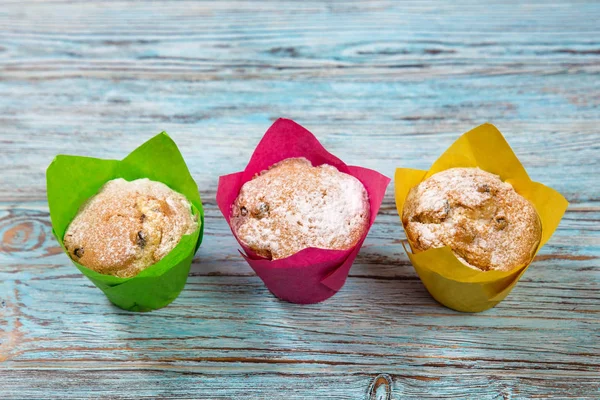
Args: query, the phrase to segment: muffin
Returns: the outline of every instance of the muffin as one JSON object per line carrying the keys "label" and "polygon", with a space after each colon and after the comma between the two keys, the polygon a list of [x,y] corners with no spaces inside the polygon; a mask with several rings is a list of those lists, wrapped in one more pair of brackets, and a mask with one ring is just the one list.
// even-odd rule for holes
{"label": "muffin", "polygon": [[88,200],[81,208],[69,226],[64,237],[64,244],[71,258],[82,265],[99,273],[125,278],[132,277],[160,260],[178,244],[182,236],[193,233],[198,227],[197,217],[192,214],[190,202],[182,195],[174,191],[164,184],[146,179],[140,179],[129,182],[123,179],[115,179],[106,183],[97,194]]}
{"label": "muffin", "polygon": [[498,176],[476,168],[452,168],[435,174],[409,191],[403,210],[402,220],[407,236],[415,251],[422,251],[432,248],[448,246],[462,263],[474,269],[485,271],[492,270],[509,271],[530,263],[540,242],[541,234],[541,223],[534,207],[527,199],[517,193],[510,184],[502,181]]}
{"label": "muffin", "polygon": [[335,167],[325,164],[315,167],[306,158],[288,158],[270,167],[243,185],[238,196],[232,206],[231,223],[234,232],[240,241],[260,256],[274,260],[286,258],[308,247],[325,249],[346,250],[356,245],[366,232],[369,226],[370,210],[369,198],[363,184],[353,176],[338,171]]}

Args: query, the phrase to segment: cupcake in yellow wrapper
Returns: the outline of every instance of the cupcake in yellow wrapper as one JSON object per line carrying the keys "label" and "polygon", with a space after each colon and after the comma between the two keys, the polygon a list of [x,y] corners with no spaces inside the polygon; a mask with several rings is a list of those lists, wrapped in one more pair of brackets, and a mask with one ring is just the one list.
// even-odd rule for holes
{"label": "cupcake in yellow wrapper", "polygon": [[[483,170],[498,175],[502,180],[511,184],[517,193],[526,198],[534,207],[541,221],[542,230],[540,243],[536,252],[547,242],[556,229],[568,205],[567,200],[558,192],[540,183],[531,181],[526,171],[500,132],[492,124],[484,124],[464,134],[446,150],[428,171],[399,168],[395,174],[395,196],[398,213],[402,217],[405,202],[410,189],[437,173],[451,168],[462,167],[478,167]],[[417,252],[414,245],[407,240],[403,245],[417,273],[430,294],[440,303],[454,310],[465,312],[480,312],[493,307],[505,298],[526,270],[528,265],[508,271],[478,271],[465,265],[457,258],[449,247],[434,248]]]}

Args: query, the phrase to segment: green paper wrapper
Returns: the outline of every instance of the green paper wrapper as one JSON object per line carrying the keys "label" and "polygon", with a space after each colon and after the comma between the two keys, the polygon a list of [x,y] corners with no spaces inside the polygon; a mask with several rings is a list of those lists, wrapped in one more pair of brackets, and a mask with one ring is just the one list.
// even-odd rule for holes
{"label": "green paper wrapper", "polygon": [[48,201],[54,236],[68,256],[62,239],[69,225],[85,201],[96,194],[107,181],[120,178],[130,181],[143,178],[161,182],[185,196],[191,202],[193,214],[199,216],[199,228],[192,234],[183,236],[177,246],[160,261],[144,270],[134,277],[124,278],[100,274],[72,260],[73,264],[99,288],[103,291],[110,301],[120,308],[131,311],[148,311],[164,307],[173,301],[179,294],[185,285],[193,257],[201,243],[204,229],[204,215],[198,188],[190,173],[180,152],[173,141],[164,131],[139,147],[122,160],[111,160],[65,155],[57,155],[46,171]]}

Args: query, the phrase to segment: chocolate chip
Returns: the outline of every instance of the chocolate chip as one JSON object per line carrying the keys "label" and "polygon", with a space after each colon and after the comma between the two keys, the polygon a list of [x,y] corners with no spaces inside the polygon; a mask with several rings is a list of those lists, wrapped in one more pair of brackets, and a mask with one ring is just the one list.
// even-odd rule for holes
{"label": "chocolate chip", "polygon": [[263,217],[267,216],[268,213],[270,208],[269,209],[269,205],[266,203],[260,203],[260,204],[257,209],[254,213],[254,216],[259,219],[263,218]]}
{"label": "chocolate chip", "polygon": [[451,210],[451,208],[448,200],[444,200],[444,214],[443,219],[446,219]]}
{"label": "chocolate chip", "polygon": [[242,216],[246,216],[248,212],[246,208],[242,206],[240,209],[240,213]]}
{"label": "chocolate chip", "polygon": [[144,214],[143,213],[140,217],[140,222],[144,223],[143,222],[145,221],[146,215]]}
{"label": "chocolate chip", "polygon": [[143,249],[144,248],[146,244],[146,240],[145,235],[142,230],[137,233],[137,239],[136,243],[137,245],[138,246]]}
{"label": "chocolate chip", "polygon": [[501,230],[505,229],[507,227],[508,223],[508,222],[505,217],[496,217],[495,219],[496,225],[496,229]]}
{"label": "chocolate chip", "polygon": [[73,253],[76,257],[80,258],[82,257],[84,253],[84,249],[82,248],[76,248]]}
{"label": "chocolate chip", "polygon": [[477,191],[481,193],[490,193],[491,190],[489,185],[485,184],[482,184],[477,187]]}

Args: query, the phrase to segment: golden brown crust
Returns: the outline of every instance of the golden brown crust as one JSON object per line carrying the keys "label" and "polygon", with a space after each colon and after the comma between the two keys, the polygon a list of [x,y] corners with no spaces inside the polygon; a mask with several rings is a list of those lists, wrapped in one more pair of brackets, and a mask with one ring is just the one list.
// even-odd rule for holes
{"label": "golden brown crust", "polygon": [[311,247],[343,250],[353,247],[367,231],[370,215],[370,207],[367,192],[361,182],[352,176],[341,172],[329,165],[314,167],[306,158],[291,158],[281,161],[243,185],[237,198],[232,207],[232,228],[240,240],[259,255],[275,260],[290,256],[305,248]]}
{"label": "golden brown crust", "polygon": [[64,244],[73,259],[83,265],[100,273],[123,277],[131,277],[160,260],[176,246],[184,234],[192,234],[197,228],[196,217],[192,214],[190,204],[184,196],[172,190],[162,183],[143,179],[128,182],[122,179],[116,179],[106,183],[97,194],[85,203],[69,226],[64,237]]}
{"label": "golden brown crust", "polygon": [[529,201],[517,193],[510,184],[501,181],[498,176],[476,168],[452,168],[433,175],[428,179],[410,190],[403,209],[402,221],[408,238],[415,250],[419,251],[446,246],[450,247],[459,260],[470,267],[482,270],[497,270],[508,271],[529,264],[538,246],[541,236],[541,224],[536,211]]}

